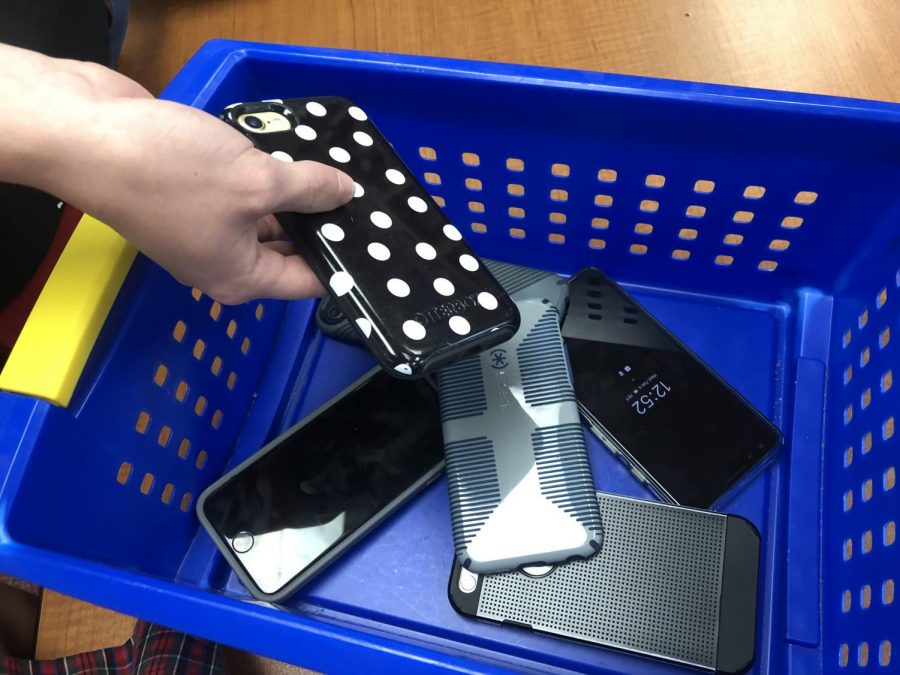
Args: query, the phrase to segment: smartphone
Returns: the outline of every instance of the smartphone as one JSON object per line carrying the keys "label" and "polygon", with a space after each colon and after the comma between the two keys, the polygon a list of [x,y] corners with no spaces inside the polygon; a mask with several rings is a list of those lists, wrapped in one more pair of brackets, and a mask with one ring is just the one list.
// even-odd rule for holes
{"label": "smartphone", "polygon": [[354,197],[349,204],[324,214],[281,213],[275,215],[314,272],[336,300],[358,334],[386,370],[401,378],[421,377],[455,361],[505,341],[514,334],[520,321],[515,307],[487,269],[361,108],[340,96],[236,104],[225,109],[221,118],[246,135],[260,149],[284,161],[313,160],[342,169],[354,179]]}
{"label": "smartphone", "polygon": [[621,288],[596,268],[587,268],[569,280],[569,307],[562,329],[570,359],[578,404],[593,433],[629,466],[634,475],[667,502],[702,508],[715,508],[765,465],[783,441],[780,431],[717,374],[690,351]]}
{"label": "smartphone", "polygon": [[753,524],[740,517],[600,493],[596,495],[605,528],[603,549],[592,558],[556,566],[530,567],[519,571],[493,575],[477,575],[455,563],[448,588],[451,604],[463,615],[685,665],[716,672],[737,673],[745,671],[754,661],[760,538]]}
{"label": "smartphone", "polygon": [[207,488],[198,500],[197,511],[200,521],[253,597],[277,603],[308,582],[439,475],[443,467],[443,450],[436,393],[425,378],[408,383],[391,377],[378,367]]}

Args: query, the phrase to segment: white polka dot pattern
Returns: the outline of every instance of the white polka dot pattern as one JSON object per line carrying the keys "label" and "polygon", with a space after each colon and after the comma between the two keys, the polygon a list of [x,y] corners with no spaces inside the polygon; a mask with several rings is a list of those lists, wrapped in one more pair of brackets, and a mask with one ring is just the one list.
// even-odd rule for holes
{"label": "white polka dot pattern", "polygon": [[365,193],[364,188],[358,182],[354,182],[354,198],[358,198],[362,197]]}
{"label": "white polka dot pattern", "polygon": [[351,106],[348,110],[348,114],[354,119],[358,121],[365,121],[368,119],[366,113],[360,108],[356,106]]}
{"label": "white polka dot pattern", "polygon": [[360,329],[362,331],[366,338],[370,337],[372,330],[372,326],[369,320],[365,318],[358,318],[355,322]]}
{"label": "white polka dot pattern", "polygon": [[409,285],[404,281],[398,278],[391,278],[387,283],[387,287],[390,293],[397,297],[407,297],[410,293]]}
{"label": "white polka dot pattern", "polygon": [[297,126],[294,130],[295,134],[300,138],[307,141],[314,141],[317,137],[317,132],[311,127],[303,124]]}
{"label": "white polka dot pattern", "polygon": [[349,292],[354,287],[354,281],[351,275],[345,271],[338,271],[332,275],[329,281],[329,285],[336,296],[340,297]]}
{"label": "white polka dot pattern", "polygon": [[333,223],[324,223],[320,229],[324,238],[332,242],[341,242],[345,237],[345,232],[341,227]]}
{"label": "white polka dot pattern", "polygon": [[365,147],[369,147],[373,145],[373,140],[370,135],[365,132],[361,131],[356,131],[353,135],[353,139],[360,145]]}
{"label": "white polka dot pattern", "polygon": [[373,242],[368,245],[367,250],[371,257],[378,261],[385,261],[389,259],[391,255],[390,250],[384,244],[377,242]]}
{"label": "white polka dot pattern", "polygon": [[403,323],[402,328],[405,335],[411,339],[417,341],[423,339],[426,335],[426,328],[419,322],[412,320],[408,320]]}
{"label": "white polka dot pattern", "polygon": [[446,278],[439,277],[434,280],[433,285],[436,292],[443,296],[448,297],[452,295],[455,291],[454,285]]}
{"label": "white polka dot pattern", "polygon": [[462,267],[466,270],[470,272],[476,272],[479,268],[479,264],[476,258],[469,254],[464,254],[459,257],[459,262]]}
{"label": "white polka dot pattern", "polygon": [[445,236],[449,239],[453,241],[459,241],[462,239],[462,235],[456,227],[451,224],[448,224],[443,227],[443,232]]}
{"label": "white polka dot pattern", "polygon": [[407,363],[402,363],[404,364],[399,364],[394,367],[394,370],[402,374],[407,375],[412,375],[412,370],[411,366]]}
{"label": "white polka dot pattern", "polygon": [[394,169],[389,169],[385,172],[385,176],[388,181],[396,185],[403,185],[406,181],[404,174],[398,170]]}
{"label": "white polka dot pattern", "polygon": [[271,155],[273,158],[283,162],[289,163],[293,163],[293,158],[287,153],[283,151],[278,150],[271,153]]}
{"label": "white polka dot pattern", "polygon": [[431,245],[425,242],[421,242],[416,245],[415,250],[418,256],[425,260],[434,260],[437,254],[435,248]]}
{"label": "white polka dot pattern", "polygon": [[480,306],[491,311],[498,307],[498,300],[494,295],[488,292],[480,292],[477,296],[477,300]]}
{"label": "white polka dot pattern", "polygon": [[308,112],[313,115],[317,117],[324,117],[327,112],[326,108],[320,103],[315,101],[310,101],[305,106]]}
{"label": "white polka dot pattern", "polygon": [[339,147],[333,147],[329,149],[329,156],[335,161],[341,163],[346,163],[350,161],[351,157],[348,151],[343,148]]}
{"label": "white polka dot pattern", "polygon": [[370,216],[371,222],[377,227],[384,229],[390,228],[392,224],[392,220],[386,213],[379,211],[374,211]]}
{"label": "white polka dot pattern", "polygon": [[449,320],[449,326],[453,332],[459,335],[467,335],[471,329],[469,322],[461,316],[456,315],[451,317]]}
{"label": "white polka dot pattern", "polygon": [[408,200],[408,204],[411,209],[419,213],[424,213],[427,209],[427,203],[421,198],[417,196],[411,196]]}

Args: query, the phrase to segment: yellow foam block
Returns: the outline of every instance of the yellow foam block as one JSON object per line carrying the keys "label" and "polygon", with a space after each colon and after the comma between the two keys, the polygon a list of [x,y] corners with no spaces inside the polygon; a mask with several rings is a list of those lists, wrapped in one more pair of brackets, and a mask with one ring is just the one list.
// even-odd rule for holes
{"label": "yellow foam block", "polygon": [[39,297],[0,375],[0,389],[45,399],[63,407],[68,405],[89,354],[136,254],[136,250],[116,232],[95,218],[85,215],[78,224]]}

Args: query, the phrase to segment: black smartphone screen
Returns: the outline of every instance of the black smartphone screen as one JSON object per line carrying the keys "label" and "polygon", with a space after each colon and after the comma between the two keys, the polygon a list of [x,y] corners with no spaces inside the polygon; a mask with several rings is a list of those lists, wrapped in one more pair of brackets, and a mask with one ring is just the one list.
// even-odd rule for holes
{"label": "black smartphone screen", "polygon": [[577,400],[588,419],[641,466],[652,484],[679,504],[707,509],[781,442],[779,431],[681,344],[611,280],[598,271],[589,268],[570,281],[570,305],[562,331],[570,357]]}
{"label": "black smartphone screen", "polygon": [[368,380],[311,419],[277,439],[256,461],[246,465],[204,499],[203,514],[250,578],[264,594],[279,591],[391,505],[396,505],[437,472],[443,461],[443,446],[436,394],[426,380],[401,381],[379,370]]}

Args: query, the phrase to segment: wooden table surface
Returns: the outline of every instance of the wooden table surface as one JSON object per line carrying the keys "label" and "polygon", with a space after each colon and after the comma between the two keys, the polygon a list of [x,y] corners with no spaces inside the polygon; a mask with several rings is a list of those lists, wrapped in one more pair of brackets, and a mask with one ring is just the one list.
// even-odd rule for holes
{"label": "wooden table surface", "polygon": [[157,93],[205,39],[218,37],[537,64],[659,77],[900,101],[900,3],[895,0],[510,0],[501,3],[484,0],[133,0],[132,24],[120,68]]}
{"label": "wooden table surface", "polygon": [[[900,101],[900,2],[893,0],[542,0],[495,2],[486,0],[133,0],[129,34],[121,60],[121,70],[157,93],[205,40],[217,37],[526,63],[698,81]],[[39,644],[42,656],[56,655],[120,641],[130,631],[130,620],[108,614],[85,619],[84,609],[69,599],[54,595],[46,597]],[[81,622],[91,630],[70,629],[71,622]]]}

